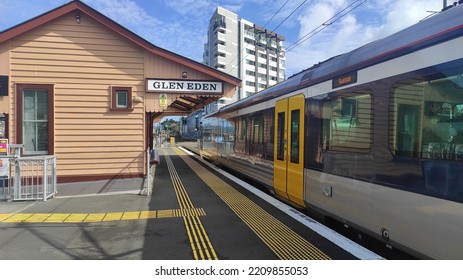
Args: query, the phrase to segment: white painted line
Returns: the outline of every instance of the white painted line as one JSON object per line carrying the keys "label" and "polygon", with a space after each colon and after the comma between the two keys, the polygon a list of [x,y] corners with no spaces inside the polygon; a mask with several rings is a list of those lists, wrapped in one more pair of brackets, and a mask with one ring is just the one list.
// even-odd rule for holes
{"label": "white painted line", "polygon": [[182,147],[178,147],[186,153],[199,159],[208,166],[224,176],[232,180],[244,188],[277,208],[304,225],[348,252],[360,259],[371,260],[383,260],[384,258],[369,250],[349,239],[329,228],[298,211],[293,208],[261,191],[249,184],[224,171],[216,166],[204,160],[195,154]]}

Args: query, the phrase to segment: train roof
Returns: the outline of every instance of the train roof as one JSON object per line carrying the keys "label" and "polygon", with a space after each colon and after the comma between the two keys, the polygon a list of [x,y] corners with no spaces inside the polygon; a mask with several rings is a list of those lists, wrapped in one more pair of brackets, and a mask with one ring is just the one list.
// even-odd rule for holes
{"label": "train roof", "polygon": [[459,5],[419,22],[394,34],[367,44],[354,50],[331,58],[323,62],[317,64],[292,76],[286,80],[246,98],[221,108],[218,112],[212,115],[220,115],[226,113],[258,103],[269,100],[284,94],[324,81],[332,79],[343,74],[351,72],[401,56],[433,45],[463,35],[463,5]]}

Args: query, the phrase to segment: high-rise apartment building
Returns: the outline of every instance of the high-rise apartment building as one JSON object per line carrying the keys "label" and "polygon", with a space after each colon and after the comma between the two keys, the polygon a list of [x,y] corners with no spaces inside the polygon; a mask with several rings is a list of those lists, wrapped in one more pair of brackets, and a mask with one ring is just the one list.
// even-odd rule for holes
{"label": "high-rise apartment building", "polygon": [[268,87],[272,86],[285,79],[285,50],[283,45],[284,37],[258,26],[253,23],[238,17],[238,15],[219,6],[212,16],[210,20],[208,31],[208,40],[204,47],[203,59],[203,63],[237,77],[242,80],[242,87],[238,89],[237,94],[228,102],[232,102],[247,97]]}

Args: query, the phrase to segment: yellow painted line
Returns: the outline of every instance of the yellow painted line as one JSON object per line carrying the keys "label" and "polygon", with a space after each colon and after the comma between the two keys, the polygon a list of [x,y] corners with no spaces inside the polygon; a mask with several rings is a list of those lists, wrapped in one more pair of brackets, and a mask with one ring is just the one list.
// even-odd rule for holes
{"label": "yellow painted line", "polygon": [[117,221],[121,220],[122,217],[124,212],[113,212],[111,213],[107,213],[105,217],[104,217],[102,221]]}
{"label": "yellow painted line", "polygon": [[198,216],[198,213],[183,184],[170,157],[167,154],[165,158],[167,163],[169,173],[171,177],[172,183],[180,208],[172,210],[172,215],[175,217],[183,217],[185,227],[190,243],[193,255],[195,260],[204,259],[212,260],[210,259],[219,259],[210,241],[207,233],[201,221]]}
{"label": "yellow painted line", "polygon": [[15,214],[0,214],[0,221],[4,221],[5,220],[9,217]]}
{"label": "yellow painted line", "polygon": [[32,223],[36,223],[45,221],[50,215],[53,215],[50,213],[46,214],[42,214],[38,213],[40,214],[35,214],[28,218],[29,219],[24,220],[24,222]]}
{"label": "yellow painted line", "polygon": [[51,223],[59,223],[64,221],[65,220],[70,216],[70,214],[62,213],[55,213],[48,217],[44,222]]}
{"label": "yellow painted line", "polygon": [[158,211],[152,210],[150,211],[140,211],[140,214],[139,219],[152,219],[156,218],[157,212]]}
{"label": "yellow painted line", "polygon": [[140,220],[145,219],[168,218],[197,217],[206,215],[204,209],[200,208],[193,208],[191,209],[179,209],[157,210],[138,211],[126,212],[91,213],[29,213],[7,214],[0,214],[0,223],[19,223],[23,222],[28,223],[86,223],[104,222],[128,220]]}
{"label": "yellow painted line", "polygon": [[16,214],[4,220],[3,222],[7,222],[12,223],[22,222],[24,221],[31,216],[33,215],[31,214]]}
{"label": "yellow painted line", "polygon": [[189,157],[185,156],[183,152],[177,148],[173,148],[176,153],[181,156],[190,168],[194,172],[211,188],[230,208],[280,259],[329,259],[331,258],[314,245],[300,236],[266,211],[258,205],[236,190],[234,188],[201,165]]}
{"label": "yellow painted line", "polygon": [[140,211],[137,211],[133,212],[124,212],[123,216],[122,216],[121,220],[137,220],[139,219]]}
{"label": "yellow painted line", "polygon": [[158,218],[172,218],[174,217],[173,212],[173,210],[158,210],[157,217]]}
{"label": "yellow painted line", "polygon": [[69,217],[63,222],[70,223],[80,223],[84,221],[88,215],[89,214],[70,214]]}
{"label": "yellow painted line", "polygon": [[89,214],[85,219],[83,222],[87,223],[88,222],[101,222],[105,216],[107,214],[103,213],[98,213],[100,214]]}

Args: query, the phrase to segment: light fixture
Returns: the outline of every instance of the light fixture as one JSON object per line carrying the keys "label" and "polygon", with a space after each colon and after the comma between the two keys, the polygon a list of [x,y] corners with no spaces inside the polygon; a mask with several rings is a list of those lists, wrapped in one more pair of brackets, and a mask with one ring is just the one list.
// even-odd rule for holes
{"label": "light fixture", "polygon": [[75,14],[76,23],[79,24],[81,23],[81,18],[80,14]]}
{"label": "light fixture", "polygon": [[140,96],[134,96],[132,99],[134,103],[139,103],[143,102],[143,98]]}
{"label": "light fixture", "polygon": [[182,73],[182,78],[187,78],[187,73],[188,72],[184,71]]}

